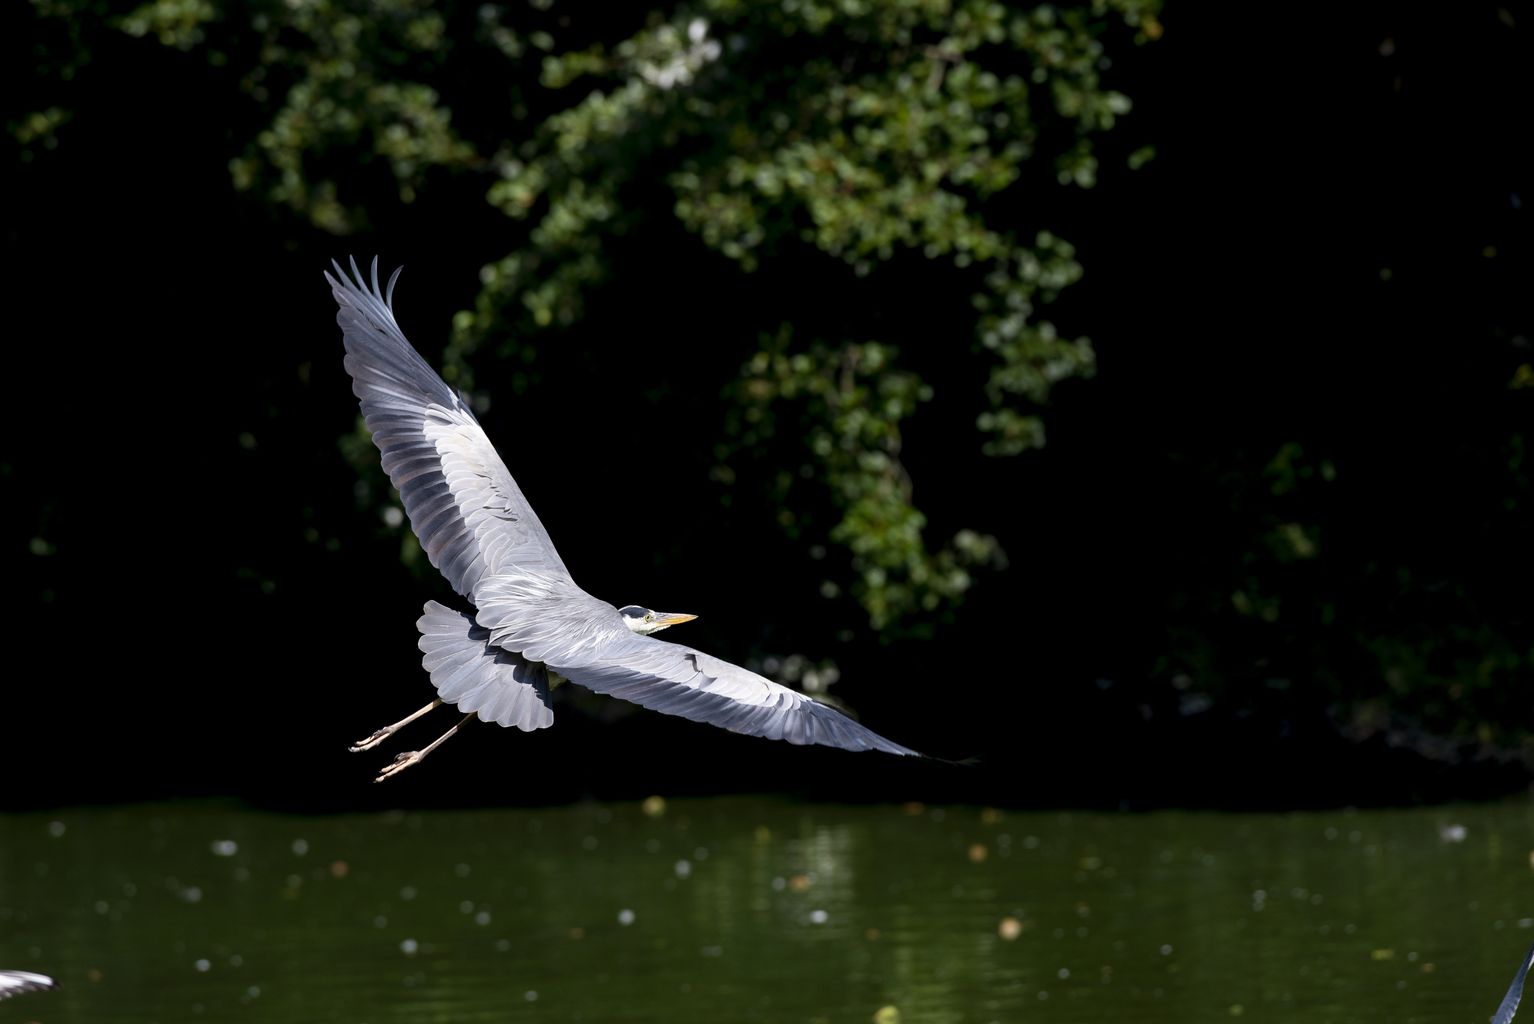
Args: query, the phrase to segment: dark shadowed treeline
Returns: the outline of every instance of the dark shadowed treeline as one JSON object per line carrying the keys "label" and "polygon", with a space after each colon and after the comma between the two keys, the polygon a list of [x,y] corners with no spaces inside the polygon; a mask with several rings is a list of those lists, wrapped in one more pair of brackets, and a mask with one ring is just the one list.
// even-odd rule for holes
{"label": "dark shadowed treeline", "polygon": [[[1289,21],[1259,10],[1127,0],[1036,7],[957,2],[638,5],[350,3],[198,5],[54,0],[8,8],[4,28],[9,308],[0,535],[10,640],[0,735],[13,803],[215,792],[312,807],[440,799],[500,802],[773,788],[830,796],[927,797],[1016,803],[1277,804],[1412,800],[1521,787],[1534,760],[1534,620],[1525,582],[1534,554],[1534,497],[1524,449],[1534,408],[1530,304],[1529,24],[1493,3],[1417,16],[1384,5]],[[412,627],[424,599],[451,595],[408,534],[357,417],[322,270],[331,258],[380,254],[382,271],[405,264],[394,307],[415,345],[474,395],[483,421],[583,587],[608,600],[700,613],[683,640],[846,704],[881,734],[973,767],[919,765],[762,743],[561,691],[555,730],[529,736],[478,726],[386,789],[366,782],[393,750],[351,757],[344,746],[428,699]]]}

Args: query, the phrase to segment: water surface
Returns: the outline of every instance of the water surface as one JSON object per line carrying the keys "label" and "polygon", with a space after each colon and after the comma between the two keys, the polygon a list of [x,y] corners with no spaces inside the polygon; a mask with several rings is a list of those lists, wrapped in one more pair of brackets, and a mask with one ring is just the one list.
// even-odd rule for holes
{"label": "water surface", "polygon": [[150,805],[0,816],[0,966],[48,972],[65,988],[0,1005],[0,1020],[147,1024],[191,1021],[272,1022],[807,1022],[1155,1022],[1240,1021],[1485,1022],[1534,934],[1534,812],[1529,802],[1405,811],[1273,815],[1021,813],[962,807],[804,805],[761,798],[303,818],[219,805]]}

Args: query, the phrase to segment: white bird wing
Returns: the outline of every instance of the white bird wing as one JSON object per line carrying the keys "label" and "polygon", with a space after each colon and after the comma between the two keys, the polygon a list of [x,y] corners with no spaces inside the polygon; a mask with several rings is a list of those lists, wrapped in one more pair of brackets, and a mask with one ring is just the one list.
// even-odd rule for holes
{"label": "white bird wing", "polygon": [[50,977],[37,973],[15,970],[0,970],[0,1000],[26,993],[57,989],[57,983]]}
{"label": "white bird wing", "polygon": [[478,625],[489,631],[489,644],[516,652],[581,686],[665,713],[719,726],[731,731],[801,744],[818,744],[856,751],[874,749],[901,755],[922,756],[871,731],[834,709],[748,670],[696,650],[629,631],[616,609],[584,592],[568,578],[522,571],[485,578],[475,594]]}
{"label": "white bird wing", "polygon": [[1534,962],[1534,946],[1530,946],[1508,990],[1496,1012],[1491,1019],[1492,1024],[1508,1024],[1513,1018],[1520,1003],[1526,976]]}
{"label": "white bird wing", "polygon": [[461,596],[470,597],[481,579],[514,566],[569,576],[549,536],[469,408],[412,347],[397,324],[392,311],[392,292],[400,271],[396,269],[385,290],[380,288],[375,258],[369,285],[353,261],[350,276],[336,263],[336,276],[325,274],[338,304],[337,321],[344,333],[345,366],[388,477],[400,493],[415,534],[429,558]]}
{"label": "white bird wing", "polygon": [[592,657],[575,664],[550,664],[552,669],[578,685],[670,715],[715,725],[737,733],[787,741],[796,745],[815,744],[855,751],[878,750],[893,754],[919,756],[917,752],[882,737],[833,708],[746,669],[691,648],[640,634],[613,635]]}
{"label": "white bird wing", "polygon": [[429,600],[417,625],[421,635],[418,645],[423,654],[423,665],[441,698],[466,713],[476,713],[481,720],[530,732],[553,725],[547,671],[542,664],[529,662],[520,654],[489,644],[490,631],[478,625],[472,616]]}

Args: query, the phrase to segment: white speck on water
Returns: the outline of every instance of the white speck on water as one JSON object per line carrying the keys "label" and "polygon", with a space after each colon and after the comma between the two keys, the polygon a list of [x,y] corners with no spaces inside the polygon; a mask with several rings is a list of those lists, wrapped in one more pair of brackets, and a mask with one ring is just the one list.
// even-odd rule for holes
{"label": "white speck on water", "polygon": [[1324,831],[1324,837],[1328,840],[1335,840],[1339,834],[1339,830],[1335,827],[1327,827]]}
{"label": "white speck on water", "polygon": [[523,995],[525,1001],[530,1002],[536,1002],[538,998],[538,993],[534,990],[526,990]]}
{"label": "white speck on water", "polygon": [[231,966],[238,967],[243,965],[243,959],[242,955],[236,953],[231,955],[228,962]]}
{"label": "white speck on water", "polygon": [[491,914],[487,911],[482,910],[476,913],[474,917],[475,923],[480,926],[485,926],[489,924],[491,920]]}
{"label": "white speck on water", "polygon": [[261,994],[261,990],[259,986],[255,985],[250,985],[246,991],[246,997],[249,999],[253,999],[258,998]]}
{"label": "white speck on water", "polygon": [[825,923],[828,919],[828,915],[826,911],[822,909],[815,909],[810,912],[809,919],[811,923],[819,925]]}
{"label": "white speck on water", "polygon": [[636,918],[635,912],[631,909],[625,908],[620,910],[617,916],[618,923],[624,926],[628,926],[633,924]]}
{"label": "white speck on water", "polygon": [[54,838],[59,838],[65,835],[67,828],[63,821],[55,820],[49,822],[47,829],[49,835]]}
{"label": "white speck on water", "polygon": [[1173,951],[1172,945],[1168,944],[1163,944],[1159,949],[1160,954],[1164,956],[1169,956]]}
{"label": "white speck on water", "polygon": [[103,915],[107,914],[110,909],[110,904],[105,900],[98,900],[93,904],[96,913]]}
{"label": "white speck on water", "polygon": [[391,528],[397,528],[403,523],[404,517],[403,511],[397,506],[389,505],[382,510],[382,517],[386,525]]}
{"label": "white speck on water", "polygon": [[493,944],[497,952],[508,952],[511,948],[510,940],[504,938],[500,938]]}
{"label": "white speck on water", "polygon": [[212,853],[217,856],[224,857],[230,857],[235,855],[238,851],[238,846],[237,842],[231,839],[220,839],[212,842],[211,847]]}
{"label": "white speck on water", "polygon": [[193,965],[195,970],[199,972],[206,972],[210,970],[211,964],[209,960],[205,959],[197,959]]}
{"label": "white speck on water", "polygon": [[694,854],[694,859],[700,861],[706,860],[710,854],[707,848],[700,846],[695,849]]}
{"label": "white speck on water", "polygon": [[302,838],[297,838],[292,841],[291,847],[292,853],[296,856],[302,856],[306,855],[309,849],[309,844],[307,840]]}
{"label": "white speck on water", "polygon": [[459,908],[460,913],[467,914],[472,913],[474,909],[474,903],[469,900],[464,900],[459,903]]}
{"label": "white speck on water", "polygon": [[1057,977],[1061,980],[1067,980],[1070,976],[1070,972],[1068,968],[1060,968],[1057,972]]}
{"label": "white speck on water", "polygon": [[417,895],[417,890],[411,886],[403,886],[399,892],[399,896],[402,901],[411,901],[415,899]]}
{"label": "white speck on water", "polygon": [[465,878],[469,876],[471,869],[469,864],[465,863],[458,863],[454,869],[455,875],[460,878]]}
{"label": "white speck on water", "polygon": [[412,938],[407,938],[401,941],[400,946],[401,952],[408,956],[413,956],[418,950],[419,946],[417,941]]}
{"label": "white speck on water", "polygon": [[1455,823],[1443,826],[1440,830],[1440,837],[1444,842],[1457,843],[1462,842],[1466,839],[1468,832],[1467,828],[1462,824]]}
{"label": "white speck on water", "polygon": [[674,872],[678,878],[686,879],[690,876],[692,869],[691,863],[685,859],[681,859],[676,862],[674,866]]}
{"label": "white speck on water", "polygon": [[195,886],[190,886],[181,890],[180,896],[183,901],[190,903],[197,903],[201,901],[203,893],[199,887]]}

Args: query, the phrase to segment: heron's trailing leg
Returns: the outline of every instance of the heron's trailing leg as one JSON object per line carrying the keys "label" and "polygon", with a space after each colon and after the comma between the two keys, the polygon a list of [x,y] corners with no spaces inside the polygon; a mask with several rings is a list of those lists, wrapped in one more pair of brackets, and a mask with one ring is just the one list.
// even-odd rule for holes
{"label": "heron's trailing leg", "polygon": [[380,782],[423,760],[433,750],[444,742],[466,723],[475,717],[475,713],[469,713],[436,740],[421,750],[398,754],[396,758],[374,781]]}
{"label": "heron's trailing leg", "polygon": [[419,710],[400,721],[388,726],[379,729],[368,737],[349,748],[350,752],[360,752],[368,750],[376,746],[405,726],[433,710],[443,702],[440,697]]}

